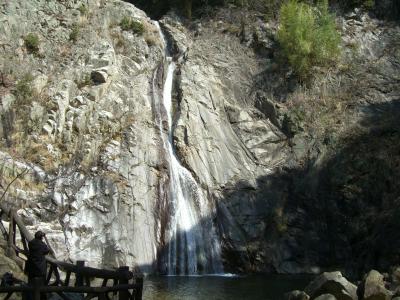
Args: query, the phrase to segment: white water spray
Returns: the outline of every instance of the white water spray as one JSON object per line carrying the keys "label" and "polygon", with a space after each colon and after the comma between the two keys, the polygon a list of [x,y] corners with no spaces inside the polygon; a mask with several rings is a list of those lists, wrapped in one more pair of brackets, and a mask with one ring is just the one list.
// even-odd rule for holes
{"label": "white water spray", "polygon": [[[163,87],[162,102],[155,96],[155,105],[159,115],[159,126],[165,152],[170,163],[169,167],[170,185],[169,203],[170,207],[170,221],[168,225],[167,232],[168,253],[166,261],[167,267],[167,271],[169,275],[190,275],[204,273],[222,273],[223,269],[220,254],[220,243],[211,219],[212,213],[200,188],[190,172],[181,165],[174,151],[172,139],[173,135],[172,106],[172,96],[174,73],[177,67],[174,61],[166,53],[166,64],[167,68],[166,77]],[[163,130],[161,109],[164,109],[167,117],[168,129],[167,135]],[[162,40],[165,48],[167,43],[158,23],[156,22]],[[155,89],[157,77],[156,74],[153,81],[153,88]]]}

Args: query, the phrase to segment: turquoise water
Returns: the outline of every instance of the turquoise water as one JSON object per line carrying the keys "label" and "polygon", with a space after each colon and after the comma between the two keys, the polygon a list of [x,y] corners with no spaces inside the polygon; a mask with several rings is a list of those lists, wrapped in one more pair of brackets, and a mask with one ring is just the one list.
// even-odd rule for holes
{"label": "turquoise water", "polygon": [[255,276],[222,276],[172,277],[146,277],[144,283],[144,292],[143,299],[146,300],[205,300],[218,300],[222,299],[237,300],[279,300],[284,299],[283,295],[287,292],[296,289],[302,290],[310,280],[311,276],[275,275]]}

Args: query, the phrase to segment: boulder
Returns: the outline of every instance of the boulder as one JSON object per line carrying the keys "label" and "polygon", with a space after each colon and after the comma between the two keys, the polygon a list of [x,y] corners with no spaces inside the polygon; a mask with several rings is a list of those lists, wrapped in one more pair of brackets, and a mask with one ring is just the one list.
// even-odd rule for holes
{"label": "boulder", "polygon": [[4,249],[5,249],[6,245],[5,241],[0,239],[0,278],[4,273],[8,272],[12,273],[14,277],[18,279],[23,281],[27,281],[23,271],[17,263],[9,257]]}
{"label": "boulder", "polygon": [[341,272],[338,271],[334,272],[325,272],[316,278],[306,287],[305,292],[313,299],[321,295],[326,294],[330,294],[336,297],[337,300],[353,300],[357,299],[357,287],[342,276]]}
{"label": "boulder", "polygon": [[97,70],[93,70],[91,73],[91,80],[96,84],[101,84],[106,82],[109,76],[107,72],[104,70],[101,69]]}
{"label": "boulder", "polygon": [[337,300],[336,297],[330,294],[324,294],[322,295],[321,295],[314,299],[315,300]]}
{"label": "boulder", "polygon": [[285,294],[285,299],[288,300],[307,300],[311,298],[305,293],[305,292],[297,290],[295,290]]}
{"label": "boulder", "polygon": [[388,291],[385,287],[384,278],[382,274],[375,270],[371,270],[366,276],[361,286],[359,287],[362,289],[362,293],[363,299],[368,300],[387,300],[391,299],[392,295],[390,291]]}
{"label": "boulder", "polygon": [[397,284],[400,284],[400,267],[395,267],[392,273],[392,281]]}

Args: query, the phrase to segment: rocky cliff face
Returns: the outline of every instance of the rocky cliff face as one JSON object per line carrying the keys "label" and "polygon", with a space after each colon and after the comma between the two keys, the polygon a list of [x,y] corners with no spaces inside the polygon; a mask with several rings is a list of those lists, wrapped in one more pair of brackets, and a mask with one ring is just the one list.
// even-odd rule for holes
{"label": "rocky cliff face", "polygon": [[[29,186],[22,188],[16,185],[12,191],[22,207],[21,213],[34,228],[40,227],[46,229],[62,258],[83,259],[94,265],[141,264],[151,266],[156,257],[155,207],[159,191],[158,178],[162,165],[162,158],[159,152],[159,137],[153,122],[152,100],[150,80],[163,55],[157,29],[146,15],[131,5],[118,1],[34,1],[13,1],[2,4],[1,29],[2,59],[2,123],[3,149],[10,154],[2,163],[3,174],[8,174],[9,178],[26,167],[32,176]],[[131,18],[143,24],[145,32],[141,35],[122,30],[118,24],[125,17]],[[28,33],[37,33],[38,41],[36,51],[30,51],[26,44]]]}
{"label": "rocky cliff face", "polygon": [[[379,118],[381,112],[397,111],[399,62],[399,30],[359,13],[340,18],[344,42],[344,58],[337,71],[325,73],[316,70],[317,80],[306,88],[296,83],[290,71],[278,67],[276,45],[273,38],[277,24],[264,22],[256,16],[249,16],[251,23],[238,26],[237,14],[233,13],[186,26],[173,14],[160,21],[178,65],[173,101],[174,142],[180,161],[192,174],[207,196],[207,203],[215,214],[202,221],[216,223],[222,243],[222,254],[226,271],[315,272],[330,265],[327,256],[346,266],[345,253],[360,254],[362,249],[352,247],[353,240],[366,235],[356,228],[375,219],[382,204],[375,194],[366,205],[365,194],[360,192],[357,203],[341,204],[337,201],[351,184],[357,189],[362,180],[341,182],[338,186],[330,182],[354,173],[348,158],[358,154],[347,141],[348,133],[361,126],[364,133],[387,125],[367,118]],[[164,248],[168,246],[164,230],[168,219],[168,167],[158,126],[154,98],[162,89],[164,48],[157,27],[143,12],[122,1],[43,1],[6,1],[0,8],[0,37],[1,155],[2,186],[6,186],[20,171],[27,170],[27,174],[11,186],[9,197],[31,228],[45,230],[61,259],[83,259],[93,266],[134,265],[148,272],[155,271]],[[120,23],[124,18],[142,23],[142,31],[124,30]],[[366,220],[362,214],[346,224],[354,211],[366,208],[371,214]],[[360,168],[360,178],[376,170]],[[371,159],[381,150],[363,151]],[[397,193],[393,191],[387,207],[391,207]],[[398,156],[393,148],[388,147],[384,150]],[[357,141],[354,147],[371,144]],[[394,180],[388,179],[390,190]]]}
{"label": "rocky cliff face", "polygon": [[[177,103],[175,144],[181,159],[195,175],[217,206],[217,218],[223,243],[223,254],[226,270],[269,271],[288,273],[318,272],[338,265],[348,272],[360,272],[370,267],[388,268],[390,264],[395,264],[398,253],[395,249],[381,251],[378,240],[389,238],[383,231],[392,231],[400,225],[396,222],[398,190],[395,186],[397,153],[392,152],[399,146],[392,139],[398,137],[397,107],[399,98],[398,77],[398,28],[389,23],[370,18],[367,14],[357,11],[338,18],[343,38],[343,55],[339,66],[331,71],[315,70],[315,80],[307,86],[297,84],[289,70],[277,66],[279,54],[274,38],[276,25],[272,22],[266,24],[256,16],[246,15],[247,20],[254,20],[238,29],[244,13],[232,11],[230,15],[225,12],[195,24],[190,32],[175,22],[173,17],[164,19],[164,24],[179,52],[183,54],[177,86]],[[389,225],[372,224],[387,217]]]}

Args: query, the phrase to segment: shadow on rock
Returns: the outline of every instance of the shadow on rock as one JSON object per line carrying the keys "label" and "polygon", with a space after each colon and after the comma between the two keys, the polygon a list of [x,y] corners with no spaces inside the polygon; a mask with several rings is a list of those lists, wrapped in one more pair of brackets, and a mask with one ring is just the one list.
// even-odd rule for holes
{"label": "shadow on rock", "polygon": [[355,127],[349,135],[336,143],[323,157],[319,148],[310,151],[318,152],[298,163],[296,167],[284,167],[272,174],[257,178],[256,184],[241,182],[225,189],[223,197],[219,202],[219,212],[218,219],[223,237],[225,265],[228,271],[258,271],[288,273],[315,273],[324,270],[342,270],[349,276],[357,276],[372,268],[386,270],[400,261],[400,188],[397,181],[400,175],[400,100],[362,107],[358,112],[362,118],[359,127]]}

